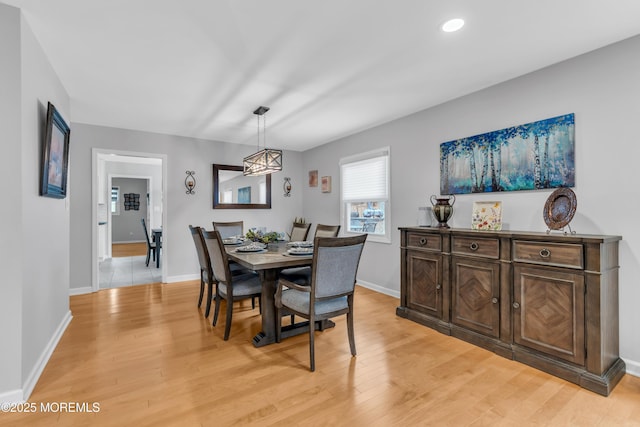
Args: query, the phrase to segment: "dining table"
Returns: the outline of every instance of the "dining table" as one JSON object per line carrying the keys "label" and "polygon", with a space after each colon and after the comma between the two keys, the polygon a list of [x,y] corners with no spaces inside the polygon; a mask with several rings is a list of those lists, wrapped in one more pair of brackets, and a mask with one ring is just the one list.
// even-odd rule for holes
{"label": "dining table", "polygon": [[[261,347],[276,342],[276,319],[275,294],[277,287],[279,273],[282,269],[312,265],[313,255],[289,255],[286,242],[270,243],[265,250],[257,252],[244,252],[238,251],[238,247],[233,245],[224,245],[229,259],[249,269],[256,271],[260,276],[262,287],[261,295],[262,329],[253,339],[254,347]],[[308,321],[282,326],[281,338],[285,338],[308,332],[310,326]],[[321,330],[335,326],[331,320],[318,322],[314,325],[314,329]]]}

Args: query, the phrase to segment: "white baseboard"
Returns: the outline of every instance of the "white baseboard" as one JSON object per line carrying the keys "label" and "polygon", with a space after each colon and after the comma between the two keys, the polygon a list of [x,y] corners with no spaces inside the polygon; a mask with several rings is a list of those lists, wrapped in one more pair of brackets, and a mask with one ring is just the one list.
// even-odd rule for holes
{"label": "white baseboard", "polygon": [[138,243],[146,243],[145,241],[139,240],[131,240],[127,241],[112,241],[112,244],[121,244]]}
{"label": "white baseboard", "polygon": [[633,376],[640,377],[640,362],[638,362],[626,359],[623,359],[625,363],[626,367],[626,373],[629,374]]}
{"label": "white baseboard", "polygon": [[92,287],[84,287],[80,288],[70,288],[69,291],[69,295],[71,296],[92,293],[93,291]]}
{"label": "white baseboard", "polygon": [[22,390],[18,389],[17,390],[13,390],[6,392],[0,394],[0,403],[22,403],[24,402],[23,398],[23,394]]}
{"label": "white baseboard", "polygon": [[173,276],[167,277],[166,283],[173,283],[187,281],[196,280],[200,280],[200,276],[197,274],[191,274],[187,275]]}
{"label": "white baseboard", "polygon": [[367,288],[380,293],[394,297],[400,299],[400,292],[387,288],[368,282],[358,279],[357,280],[357,285]]}
{"label": "white baseboard", "polygon": [[23,389],[22,393],[24,402],[28,400],[51,356],[62,336],[72,319],[71,311],[68,311],[60,323],[29,375],[23,385]]}

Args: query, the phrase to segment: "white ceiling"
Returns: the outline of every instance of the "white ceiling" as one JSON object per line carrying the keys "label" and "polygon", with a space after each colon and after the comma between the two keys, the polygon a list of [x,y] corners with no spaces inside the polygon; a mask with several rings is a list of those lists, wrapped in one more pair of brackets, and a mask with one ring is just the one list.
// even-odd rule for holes
{"label": "white ceiling", "polygon": [[[301,151],[401,117],[640,33],[640,0],[325,0],[61,0],[0,0],[21,8],[71,98],[71,121],[253,145],[257,144],[257,125],[253,110],[261,104],[270,107],[267,117],[267,146]],[[452,16],[465,18],[466,26],[458,33],[442,33],[438,27]]]}

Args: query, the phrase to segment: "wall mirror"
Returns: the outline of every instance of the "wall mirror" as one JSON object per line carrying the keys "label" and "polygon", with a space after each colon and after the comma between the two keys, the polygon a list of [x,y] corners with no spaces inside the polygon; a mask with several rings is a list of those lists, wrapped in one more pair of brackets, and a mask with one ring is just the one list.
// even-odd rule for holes
{"label": "wall mirror", "polygon": [[213,164],[213,209],[271,209],[271,174],[257,176],[243,176],[243,166],[238,166]]}

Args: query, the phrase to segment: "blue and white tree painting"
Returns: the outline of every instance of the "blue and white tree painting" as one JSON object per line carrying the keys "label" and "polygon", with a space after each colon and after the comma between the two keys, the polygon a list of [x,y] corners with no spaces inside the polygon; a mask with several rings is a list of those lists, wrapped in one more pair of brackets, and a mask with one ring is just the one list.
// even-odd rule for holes
{"label": "blue and white tree painting", "polygon": [[461,194],[487,192],[528,190],[575,186],[574,125],[574,113],[447,142],[440,144],[440,194]]}

